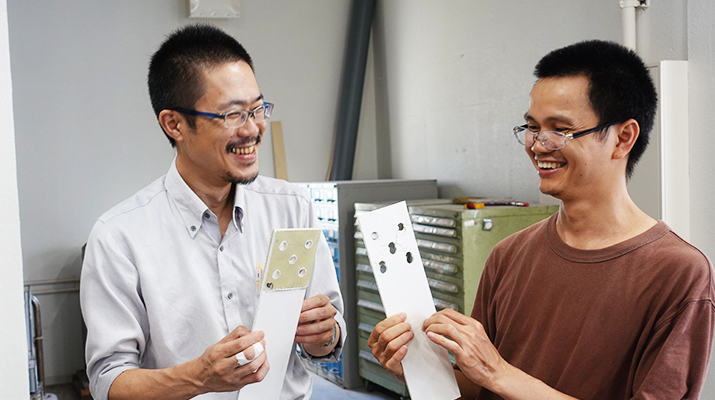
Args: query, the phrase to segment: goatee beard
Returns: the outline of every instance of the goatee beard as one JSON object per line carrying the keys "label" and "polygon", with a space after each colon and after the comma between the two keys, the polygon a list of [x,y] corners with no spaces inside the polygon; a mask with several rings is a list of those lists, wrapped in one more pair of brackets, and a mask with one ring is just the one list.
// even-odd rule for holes
{"label": "goatee beard", "polygon": [[[252,176],[247,178],[243,178],[232,175],[229,171],[223,171],[222,175],[222,179],[227,182],[231,183],[235,185],[247,185],[251,183],[256,179],[258,175],[258,171]],[[229,143],[226,148],[227,152],[231,152],[232,148],[252,143],[254,146],[258,146],[261,142],[262,138],[261,134],[256,136],[257,137],[243,138],[235,142]]]}
{"label": "goatee beard", "polygon": [[247,185],[255,181],[258,175],[258,171],[255,175],[249,178],[241,178],[235,177],[230,181],[234,184],[239,185]]}
{"label": "goatee beard", "polygon": [[258,170],[253,176],[247,177],[240,177],[233,175],[227,171],[223,171],[222,176],[221,177],[223,181],[236,185],[247,185],[255,181],[258,175]]}

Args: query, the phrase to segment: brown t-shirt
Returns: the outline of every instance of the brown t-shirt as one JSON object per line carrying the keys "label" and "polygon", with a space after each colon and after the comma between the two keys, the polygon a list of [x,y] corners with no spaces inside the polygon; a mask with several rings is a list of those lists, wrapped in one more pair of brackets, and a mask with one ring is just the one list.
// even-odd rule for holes
{"label": "brown t-shirt", "polygon": [[[696,399],[702,389],[710,356],[715,325],[713,266],[704,254],[678,236],[663,221],[636,237],[610,247],[598,250],[579,250],[566,245],[555,232],[556,215],[507,238],[497,245],[488,259],[479,287],[472,316],[483,324],[489,337],[506,361],[560,391],[581,399]],[[500,398],[483,389],[479,399]]]}

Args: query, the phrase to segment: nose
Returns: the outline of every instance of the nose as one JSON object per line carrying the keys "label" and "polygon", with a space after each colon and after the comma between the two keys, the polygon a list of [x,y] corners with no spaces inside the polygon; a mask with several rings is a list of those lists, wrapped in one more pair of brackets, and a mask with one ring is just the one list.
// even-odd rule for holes
{"label": "nose", "polygon": [[238,128],[238,135],[248,137],[255,136],[261,132],[261,128],[265,129],[265,125],[263,122],[259,124],[255,120],[250,114],[246,121],[242,126]]}
{"label": "nose", "polygon": [[529,150],[534,153],[542,153],[551,152],[552,150],[547,149],[544,145],[544,139],[543,139],[538,135],[540,134],[536,134],[533,138],[533,143],[531,147],[529,147]]}

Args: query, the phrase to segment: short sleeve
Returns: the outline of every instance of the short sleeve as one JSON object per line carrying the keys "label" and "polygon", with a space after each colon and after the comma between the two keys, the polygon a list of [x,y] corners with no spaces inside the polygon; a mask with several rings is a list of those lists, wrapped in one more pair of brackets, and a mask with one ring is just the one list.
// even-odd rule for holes
{"label": "short sleeve", "polygon": [[651,338],[636,372],[633,387],[634,399],[698,399],[702,390],[713,343],[713,327],[715,323],[715,307],[710,299],[689,301],[674,317],[658,326]]}

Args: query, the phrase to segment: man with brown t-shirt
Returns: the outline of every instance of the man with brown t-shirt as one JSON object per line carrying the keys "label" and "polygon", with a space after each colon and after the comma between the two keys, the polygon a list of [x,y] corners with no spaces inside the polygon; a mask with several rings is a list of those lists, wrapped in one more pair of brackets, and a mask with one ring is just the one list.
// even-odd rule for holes
{"label": "man with brown t-shirt", "polygon": [[[422,328],[433,341],[451,351],[456,359],[455,372],[463,398],[556,399],[665,399],[698,398],[705,380],[715,328],[715,288],[712,265],[704,254],[674,233],[664,222],[652,219],[636,206],[627,192],[626,182],[647,145],[658,98],[647,68],[635,53],[615,43],[589,40],[550,52],[536,66],[537,81],[532,90],[524,125],[514,128],[513,134],[524,147],[538,173],[540,190],[561,200],[560,210],[550,218],[513,235],[498,244],[487,261],[470,318],[448,309],[427,318]],[[376,358],[391,372],[401,377],[401,363],[413,334],[402,313],[379,322],[368,340]]]}

